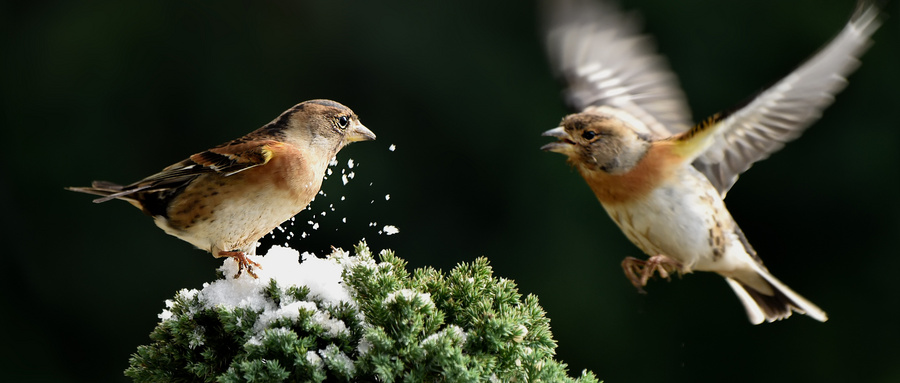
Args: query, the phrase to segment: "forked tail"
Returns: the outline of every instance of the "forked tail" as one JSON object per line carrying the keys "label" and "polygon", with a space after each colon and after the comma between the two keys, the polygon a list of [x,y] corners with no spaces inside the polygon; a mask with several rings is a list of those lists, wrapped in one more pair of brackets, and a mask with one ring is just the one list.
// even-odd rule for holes
{"label": "forked tail", "polygon": [[732,278],[725,278],[729,285],[740,299],[745,308],[750,321],[754,324],[759,324],[765,321],[772,322],[790,317],[793,311],[807,315],[821,322],[827,321],[827,314],[817,306],[804,298],[789,288],[765,270],[759,270],[759,273],[771,287],[774,294],[770,295],[760,292],[755,289]]}

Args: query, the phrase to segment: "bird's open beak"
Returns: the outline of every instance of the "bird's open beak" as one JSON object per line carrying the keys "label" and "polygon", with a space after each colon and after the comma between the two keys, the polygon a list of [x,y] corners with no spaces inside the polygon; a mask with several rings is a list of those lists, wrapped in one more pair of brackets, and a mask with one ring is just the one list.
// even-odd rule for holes
{"label": "bird's open beak", "polygon": [[347,143],[360,141],[375,140],[376,138],[375,134],[370,130],[361,124],[356,124],[350,130],[345,137]]}
{"label": "bird's open beak", "polygon": [[553,137],[558,139],[559,141],[550,143],[542,146],[541,150],[560,153],[568,155],[572,150],[574,143],[570,138],[568,134],[562,126],[543,132],[541,136]]}

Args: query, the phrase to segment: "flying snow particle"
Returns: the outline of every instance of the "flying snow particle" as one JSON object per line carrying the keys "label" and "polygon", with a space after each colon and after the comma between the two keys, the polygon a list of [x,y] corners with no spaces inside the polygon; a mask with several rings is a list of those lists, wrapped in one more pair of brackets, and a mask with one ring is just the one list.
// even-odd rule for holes
{"label": "flying snow particle", "polygon": [[381,230],[387,235],[391,235],[399,233],[399,229],[396,227],[392,225],[387,225]]}

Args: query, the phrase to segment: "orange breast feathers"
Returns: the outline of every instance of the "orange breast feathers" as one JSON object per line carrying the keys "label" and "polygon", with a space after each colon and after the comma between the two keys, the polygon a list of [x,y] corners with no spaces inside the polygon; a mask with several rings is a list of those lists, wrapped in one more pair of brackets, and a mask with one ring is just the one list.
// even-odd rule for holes
{"label": "orange breast feathers", "polygon": [[616,204],[627,203],[642,199],[659,186],[670,181],[678,173],[678,168],[685,165],[685,158],[677,153],[673,142],[665,140],[666,141],[655,141],[646,154],[633,169],[625,173],[619,174],[610,174],[600,170],[589,169],[579,165],[578,169],[581,174],[602,204]]}
{"label": "orange breast feathers", "polygon": [[266,145],[266,149],[272,151],[271,159],[261,166],[246,171],[244,176],[247,177],[249,183],[264,185],[278,189],[289,191],[296,198],[306,198],[309,189],[314,189],[313,194],[317,192],[322,180],[321,179],[324,174],[318,175],[315,167],[320,164],[310,163],[307,154],[293,146],[281,143]]}

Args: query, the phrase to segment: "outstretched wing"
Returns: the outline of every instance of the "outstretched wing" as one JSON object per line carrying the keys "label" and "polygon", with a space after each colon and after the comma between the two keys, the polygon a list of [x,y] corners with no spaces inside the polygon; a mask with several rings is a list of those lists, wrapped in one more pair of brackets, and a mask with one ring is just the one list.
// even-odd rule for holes
{"label": "outstretched wing", "polygon": [[687,130],[692,125],[690,113],[685,96],[664,57],[655,53],[655,47],[650,37],[639,34],[639,23],[635,15],[625,15],[611,4],[580,0],[544,0],[544,24],[546,48],[552,68],[566,83],[565,97],[569,105],[579,112],[593,106],[609,105],[626,111],[645,123],[651,131],[650,135],[657,139]]}
{"label": "outstretched wing", "polygon": [[846,77],[859,66],[859,58],[870,45],[870,37],[880,25],[879,9],[872,1],[861,1],[848,23],[836,37],[815,55],[786,77],[764,91],[740,109],[724,117],[714,129],[713,143],[692,164],[707,176],[723,197],[736,181],[739,175],[751,167],[754,162],[764,159],[798,136],[821,116],[822,111],[833,102],[835,94],[841,91],[847,84]]}

